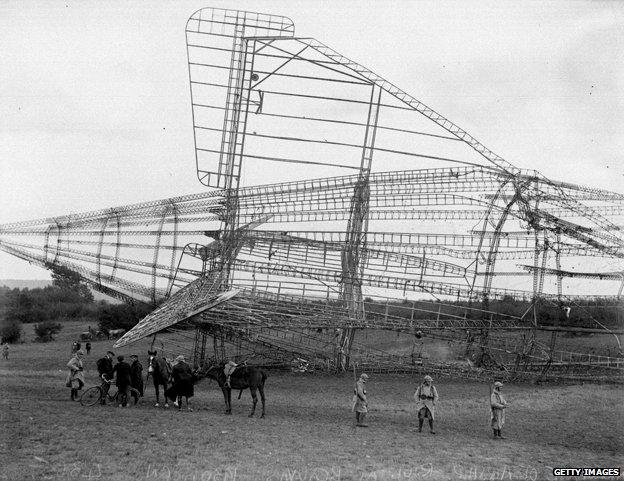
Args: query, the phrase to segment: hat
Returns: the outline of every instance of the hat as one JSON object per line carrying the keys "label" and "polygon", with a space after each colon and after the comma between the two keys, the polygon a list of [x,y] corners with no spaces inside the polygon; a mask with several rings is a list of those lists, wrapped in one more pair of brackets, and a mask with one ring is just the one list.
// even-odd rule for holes
{"label": "hat", "polygon": [[425,375],[424,378],[425,381],[429,381],[432,382],[433,380],[431,376],[427,375]]}
{"label": "hat", "polygon": [[117,358],[118,362],[122,362],[124,360],[124,356],[122,355],[121,355],[117,356]]}
{"label": "hat", "polygon": [[501,382],[497,381],[494,383],[494,387],[499,388],[503,386],[503,384]]}
{"label": "hat", "polygon": [[155,356],[157,354],[157,350],[148,350],[148,355],[153,356]]}
{"label": "hat", "polygon": [[107,353],[107,355],[110,354],[111,356],[115,356],[114,352],[110,351],[107,351],[106,355]]}
{"label": "hat", "polygon": [[370,379],[368,378],[370,377],[366,374],[365,373],[361,374],[360,378],[366,380]]}
{"label": "hat", "polygon": [[176,357],[175,360],[176,363],[183,362],[185,362],[185,359],[183,355],[180,355]]}
{"label": "hat", "polygon": [[133,354],[129,357],[133,358],[137,358],[138,360],[138,355],[134,354]]}

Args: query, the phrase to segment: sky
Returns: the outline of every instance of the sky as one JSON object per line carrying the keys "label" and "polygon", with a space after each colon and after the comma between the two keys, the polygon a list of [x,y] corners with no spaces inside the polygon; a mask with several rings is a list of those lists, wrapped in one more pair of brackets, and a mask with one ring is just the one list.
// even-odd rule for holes
{"label": "sky", "polygon": [[[295,22],[295,36],[314,37],[390,81],[456,123],[497,154],[521,168],[540,170],[546,177],[624,193],[624,2],[562,2],[276,1],[178,1],[174,2],[16,1],[0,1],[0,224],[115,206],[203,191],[196,177],[184,28],[188,17],[202,7],[234,8],[288,16]],[[47,272],[0,252],[0,279],[46,279]],[[254,183],[272,182],[269,175]]]}

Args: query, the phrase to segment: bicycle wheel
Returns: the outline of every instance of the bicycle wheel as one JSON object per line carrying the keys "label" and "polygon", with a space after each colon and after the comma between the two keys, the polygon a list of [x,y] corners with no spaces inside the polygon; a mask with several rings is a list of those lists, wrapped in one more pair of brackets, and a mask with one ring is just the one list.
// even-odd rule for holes
{"label": "bicycle wheel", "polygon": [[96,404],[100,399],[102,395],[102,391],[100,387],[95,386],[86,390],[82,395],[80,399],[81,405],[86,406],[92,406]]}

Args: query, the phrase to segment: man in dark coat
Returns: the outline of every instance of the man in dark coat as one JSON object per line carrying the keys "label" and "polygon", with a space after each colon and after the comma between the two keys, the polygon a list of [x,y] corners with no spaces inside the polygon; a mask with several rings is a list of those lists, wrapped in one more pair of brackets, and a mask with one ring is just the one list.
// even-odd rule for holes
{"label": "man in dark coat", "polygon": [[173,384],[169,390],[165,393],[166,397],[174,400],[174,405],[180,409],[182,408],[182,397],[186,398],[187,411],[192,411],[192,410],[189,400],[194,394],[194,383],[195,379],[191,368],[185,361],[184,356],[179,355],[175,360],[175,363],[172,369],[171,376],[173,380]]}
{"label": "man in dark coat", "polygon": [[118,389],[118,407],[128,407],[128,400],[131,382],[131,368],[129,364],[124,361],[124,356],[118,356],[116,361],[118,361],[113,370],[116,374],[116,385]]}
{"label": "man in dark coat", "polygon": [[[132,363],[130,367],[131,371],[130,373],[131,377],[131,386],[138,391],[140,396],[143,397],[144,393],[144,386],[142,376],[142,372],[143,368],[141,363],[139,361],[137,355],[130,355]],[[138,399],[139,398],[135,399],[135,405]],[[137,396],[134,392],[132,396]]]}
{"label": "man in dark coat", "polygon": [[96,363],[99,375],[102,380],[101,389],[103,390],[104,394],[100,400],[100,404],[106,404],[106,396],[109,390],[110,386],[110,382],[114,376],[114,369],[112,361],[114,357],[114,353],[112,351],[108,351],[104,357],[100,359]]}

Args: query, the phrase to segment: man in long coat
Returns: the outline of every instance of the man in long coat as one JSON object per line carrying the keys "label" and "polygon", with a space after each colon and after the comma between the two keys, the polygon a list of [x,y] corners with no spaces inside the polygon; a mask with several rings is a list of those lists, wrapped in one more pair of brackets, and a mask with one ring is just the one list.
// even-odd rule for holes
{"label": "man in long coat", "polygon": [[124,361],[124,356],[117,356],[118,363],[114,366],[113,370],[116,374],[116,385],[118,389],[118,407],[127,407],[128,405],[129,390],[131,383],[131,372],[130,365]]}
{"label": "man in long coat", "polygon": [[425,419],[428,419],[430,428],[430,433],[435,435],[433,424],[435,417],[435,409],[438,398],[438,394],[430,376],[426,375],[424,378],[424,382],[418,387],[414,395],[416,402],[416,407],[418,414],[419,428],[419,432],[422,432],[422,427]]}
{"label": "man in long coat", "polygon": [[494,389],[490,397],[491,417],[491,425],[494,434],[494,438],[504,439],[501,433],[502,428],[505,422],[505,411],[507,407],[507,403],[501,391],[503,384],[498,381],[494,383]]}
{"label": "man in long coat", "polygon": [[182,406],[182,397],[186,398],[187,411],[193,411],[189,400],[194,394],[194,384],[195,380],[192,369],[186,362],[184,356],[180,355],[175,359],[175,363],[172,369],[171,376],[174,384],[165,392],[165,396],[174,400],[174,406],[181,410]]}
{"label": "man in long coat", "polygon": [[83,359],[84,353],[79,349],[70,360],[67,365],[69,371],[66,383],[66,386],[71,389],[71,400],[75,401],[79,390],[81,390],[84,385]]}
{"label": "man in long coat", "polygon": [[352,410],[356,415],[356,426],[363,427],[369,427],[364,421],[368,412],[368,404],[365,384],[369,377],[364,372],[356,383],[354,390],[353,405]]}
{"label": "man in long coat", "polygon": [[[144,392],[144,385],[142,377],[142,372],[143,368],[141,363],[139,361],[137,355],[132,355],[130,356],[132,363],[130,367],[131,386],[139,392],[139,396],[143,398]],[[135,405],[138,400],[139,399],[135,399]]]}

